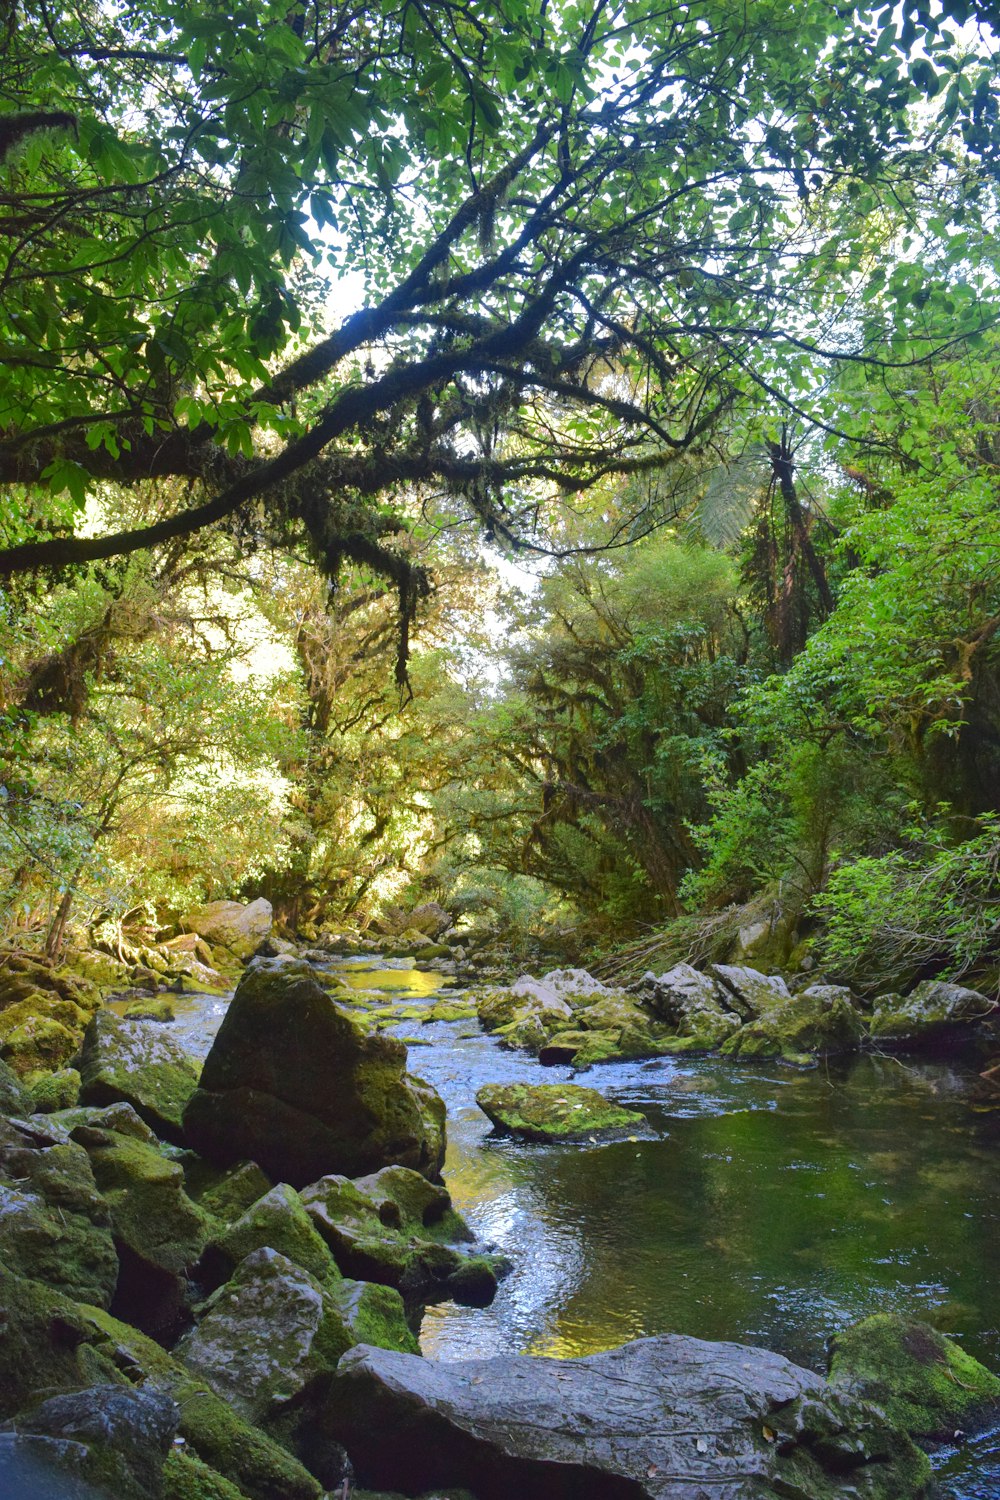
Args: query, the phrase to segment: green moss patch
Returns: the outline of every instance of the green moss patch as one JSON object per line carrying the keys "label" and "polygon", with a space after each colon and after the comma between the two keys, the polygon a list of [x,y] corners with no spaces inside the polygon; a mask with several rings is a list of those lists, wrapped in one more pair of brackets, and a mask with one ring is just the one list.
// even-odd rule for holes
{"label": "green moss patch", "polygon": [[568,1141],[625,1136],[647,1128],[644,1116],[610,1102],[596,1091],[569,1084],[529,1086],[531,1085],[488,1085],[477,1092],[477,1103],[497,1130],[531,1141]]}

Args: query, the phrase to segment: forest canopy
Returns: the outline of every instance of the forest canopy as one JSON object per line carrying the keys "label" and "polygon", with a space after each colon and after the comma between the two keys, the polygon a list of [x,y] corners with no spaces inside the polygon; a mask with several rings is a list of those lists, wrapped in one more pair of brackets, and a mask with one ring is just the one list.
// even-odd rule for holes
{"label": "forest canopy", "polygon": [[[410,879],[433,890],[490,877],[493,901],[529,921],[548,893],[606,924],[653,923],[770,894],[795,917],[822,900],[848,966],[901,894],[968,845],[975,868],[943,933],[916,911],[912,947],[955,968],[993,941],[980,912],[995,842],[997,711],[996,343],[997,65],[990,7],[967,0],[885,6],[597,3],[200,4],[9,8],[0,63],[0,368],[2,820],[7,920],[43,928],[58,947],[75,894],[116,909],[265,886],[292,913],[361,913]],[[512,603],[484,563],[483,545],[543,563],[535,593]],[[850,873],[855,858],[882,862],[864,878],[884,902],[868,911]]]}

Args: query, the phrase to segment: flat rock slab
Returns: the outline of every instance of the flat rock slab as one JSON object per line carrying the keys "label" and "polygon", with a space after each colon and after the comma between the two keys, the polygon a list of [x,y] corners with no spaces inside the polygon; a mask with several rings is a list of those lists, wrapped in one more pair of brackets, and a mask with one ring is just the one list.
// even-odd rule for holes
{"label": "flat rock slab", "polygon": [[648,1128],[644,1115],[612,1103],[597,1091],[570,1084],[544,1085],[513,1085],[485,1085],[476,1095],[477,1103],[497,1130],[529,1141],[550,1142],[619,1138]]}
{"label": "flat rock slab", "polygon": [[930,1474],[929,1462],[907,1437],[889,1427],[876,1409],[836,1398],[821,1378],[766,1350],[669,1334],[575,1361],[511,1356],[446,1364],[360,1345],[342,1358],[323,1415],[331,1437],[345,1444],[362,1485],[414,1493],[434,1486],[465,1485],[482,1500],[669,1500],[829,1500],[850,1495],[855,1500],[905,1500],[922,1495]]}

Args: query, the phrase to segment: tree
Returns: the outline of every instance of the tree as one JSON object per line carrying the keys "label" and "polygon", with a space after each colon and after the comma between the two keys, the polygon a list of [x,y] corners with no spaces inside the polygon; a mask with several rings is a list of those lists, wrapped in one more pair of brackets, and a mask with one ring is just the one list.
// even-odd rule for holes
{"label": "tree", "polygon": [[[969,0],[948,0],[939,16],[922,0],[891,10],[722,0],[664,5],[495,0],[474,8],[444,0],[360,9],[323,0],[237,7],[169,0],[155,8],[12,11],[0,73],[6,125],[1,193],[0,477],[12,494],[0,575],[114,557],[222,523],[253,539],[305,545],[332,577],[346,559],[373,568],[396,588],[402,623],[398,671],[405,672],[406,626],[428,581],[396,538],[404,522],[394,498],[404,485],[446,488],[459,510],[511,545],[549,545],[547,498],[581,496],[596,480],[666,469],[706,443],[716,421],[754,391],[799,407],[823,357],[865,359],[879,352],[847,315],[866,265],[842,225],[904,200],[918,215],[924,184],[949,175],[973,220],[993,142],[992,65],[985,51],[964,56],[950,24],[975,14]],[[95,537],[78,528],[88,492],[106,481],[140,494],[132,525]],[[365,306],[335,326],[324,326],[322,277],[360,268]],[[981,319],[970,303],[951,334]]]}

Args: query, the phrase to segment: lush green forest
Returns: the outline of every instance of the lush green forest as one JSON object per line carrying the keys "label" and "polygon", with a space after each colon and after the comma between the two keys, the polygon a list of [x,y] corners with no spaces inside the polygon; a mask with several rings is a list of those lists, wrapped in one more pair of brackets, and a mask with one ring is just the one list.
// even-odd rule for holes
{"label": "lush green forest", "polygon": [[432,899],[491,923],[516,947],[540,940],[582,951],[651,941],[701,956],[742,928],[762,933],[775,963],[810,949],[853,982],[988,971],[997,960],[1000,755],[998,135],[994,17],[979,0],[877,7],[700,0],[695,5],[487,3],[162,4],[7,9],[0,72],[0,484],[0,921],[10,942],[58,957],[70,940],[162,930],[203,899],[268,896],[289,933],[375,920],[388,908]]}

